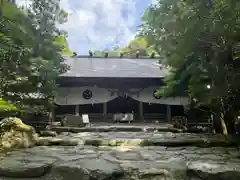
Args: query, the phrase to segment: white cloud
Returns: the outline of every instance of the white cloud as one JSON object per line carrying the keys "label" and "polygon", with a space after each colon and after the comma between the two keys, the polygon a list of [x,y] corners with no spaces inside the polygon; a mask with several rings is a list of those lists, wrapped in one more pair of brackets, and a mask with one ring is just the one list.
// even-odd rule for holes
{"label": "white cloud", "polygon": [[73,14],[73,11],[70,6],[68,2],[68,0],[62,0],[60,1],[60,5],[63,9],[64,7],[64,10],[71,14],[72,12]]}
{"label": "white cloud", "polygon": [[63,29],[67,30],[70,47],[81,54],[86,52],[91,49],[101,49],[108,48],[109,44],[120,45],[124,45],[128,43],[132,38],[135,33],[134,29],[135,25],[136,8],[135,7],[135,0],[100,0],[78,1],[76,0],[69,3],[72,8],[73,13],[69,16],[67,24],[62,25]]}
{"label": "white cloud", "polygon": [[157,4],[158,0],[152,0],[152,4]]}
{"label": "white cloud", "polygon": [[87,25],[92,23],[96,23],[96,17],[94,13],[90,11],[86,10],[81,10],[83,11],[78,11],[77,14],[79,20],[79,24],[82,26],[87,26]]}
{"label": "white cloud", "polygon": [[22,7],[28,7],[31,2],[31,0],[16,0],[16,2],[20,7],[24,6]]}
{"label": "white cloud", "polygon": [[[85,54],[89,51],[87,50],[104,49],[110,46],[109,45],[113,46],[118,45],[122,46],[127,44],[133,38],[135,34],[136,7],[136,0],[87,0],[83,1],[77,0],[61,0],[61,7],[69,13],[68,22],[60,26],[64,30],[68,31],[68,39],[71,50],[78,52],[80,54]],[[21,3],[26,2],[25,0],[17,0]]]}

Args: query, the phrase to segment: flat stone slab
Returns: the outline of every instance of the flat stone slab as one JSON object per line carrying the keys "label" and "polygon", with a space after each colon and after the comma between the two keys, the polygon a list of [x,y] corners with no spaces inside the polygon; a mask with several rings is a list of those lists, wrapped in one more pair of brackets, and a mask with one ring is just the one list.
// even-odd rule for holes
{"label": "flat stone slab", "polygon": [[10,152],[0,156],[0,180],[70,180],[137,180],[200,180],[204,179],[219,180],[240,180],[240,155],[238,147],[233,147],[237,145],[222,136],[216,135],[180,133],[162,132],[85,132],[77,133],[63,132],[54,137],[40,137],[39,146],[37,147]]}
{"label": "flat stone slab", "polygon": [[69,133],[65,132],[60,134],[55,137],[41,137],[38,145],[43,146],[56,146],[54,145],[67,146],[87,145],[96,146],[156,146],[164,146],[171,147],[186,146],[209,147],[228,147],[232,146],[235,147],[239,145],[238,141],[237,141],[217,135],[213,136],[214,135],[200,134],[181,133],[159,132],[108,132],[110,133],[102,132],[91,132],[73,133]]}
{"label": "flat stone slab", "polygon": [[44,130],[46,131],[40,131],[39,134],[40,136],[45,137],[56,137],[57,135],[58,134],[54,131],[50,131]]}
{"label": "flat stone slab", "polygon": [[56,160],[57,159],[42,156],[34,155],[34,157],[31,153],[19,152],[11,152],[13,153],[7,155],[3,157],[1,157],[0,164],[0,176],[6,177],[17,178],[31,178],[43,176],[49,169],[51,166]]}
{"label": "flat stone slab", "polygon": [[51,130],[59,133],[64,132],[71,132],[75,133],[84,132],[152,132],[156,131],[161,132],[169,132],[178,133],[184,131],[181,129],[174,128],[169,124],[153,124],[149,125],[145,124],[140,125],[132,124],[125,124],[127,125],[121,124],[117,124],[113,125],[100,125],[98,126],[94,125],[90,127],[64,127],[51,127]]}
{"label": "flat stone slab", "polygon": [[40,137],[38,142],[37,145],[42,146],[75,146],[79,144],[81,142],[77,139],[64,138],[52,137]]}
{"label": "flat stone slab", "polygon": [[25,180],[29,179],[34,180],[86,180],[157,180],[165,179],[170,180],[199,180],[203,179],[220,180],[240,180],[240,165],[239,152],[237,148],[223,148],[219,147],[211,148],[183,147],[166,147],[150,146],[146,147],[128,146],[111,147],[107,146],[101,146],[99,147],[78,145],[74,147],[64,146],[44,146],[12,152],[0,158],[0,180]]}

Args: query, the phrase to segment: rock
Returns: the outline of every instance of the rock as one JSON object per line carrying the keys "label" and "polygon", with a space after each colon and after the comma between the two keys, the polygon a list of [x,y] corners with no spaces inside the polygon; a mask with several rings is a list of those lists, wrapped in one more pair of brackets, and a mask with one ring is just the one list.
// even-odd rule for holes
{"label": "rock", "polygon": [[187,166],[184,160],[183,160],[179,158],[172,158],[166,161],[138,161],[127,162],[127,161],[122,163],[121,166],[123,168],[126,175],[126,179],[147,180],[156,180],[160,179],[169,180],[186,180],[187,178]]}
{"label": "rock", "polygon": [[84,142],[85,145],[98,146],[124,146],[122,145],[127,146],[139,146],[143,144],[141,143],[145,141],[141,139],[85,139]]}
{"label": "rock", "polygon": [[0,156],[0,180],[25,180],[29,179],[34,180],[86,180],[187,180],[185,179],[194,180],[210,179],[213,180],[236,180],[240,179],[240,161],[236,156],[239,151],[235,148],[208,148],[186,147],[180,147],[168,148],[152,146],[153,147],[133,147],[129,146],[125,149],[109,146],[105,147],[83,146],[77,146],[72,147],[66,146],[38,146],[31,148],[14,151],[8,153],[4,156]]}
{"label": "rock", "polygon": [[37,145],[42,146],[75,146],[79,144],[79,141],[74,139],[70,139],[69,137],[69,139],[65,138],[64,139],[60,138],[44,137],[40,137]]}
{"label": "rock", "polygon": [[62,126],[62,122],[60,121],[55,121],[57,122],[52,122],[48,125],[46,127],[47,130],[51,130],[53,126],[54,127],[61,127]]}
{"label": "rock", "polygon": [[[68,132],[80,133],[81,132],[131,132],[129,133],[136,132],[170,132],[177,133],[182,132],[182,129],[175,128],[171,127],[163,127],[159,126],[153,127],[142,127],[126,126],[121,126],[113,127],[109,126],[89,127],[84,126],[84,127],[76,123],[76,125],[67,125],[65,122],[64,127],[52,126],[51,129],[52,131],[56,131],[57,133]],[[77,126],[81,126],[82,127],[79,127]],[[76,121],[78,122],[77,119]]]}
{"label": "rock", "polygon": [[205,133],[210,132],[210,129],[208,127],[200,126],[195,126],[187,128],[187,132],[194,133]]}
{"label": "rock", "polygon": [[239,162],[231,162],[217,161],[213,161],[209,159],[210,160],[200,161],[199,160],[197,161],[189,162],[188,165],[188,173],[187,173],[189,177],[194,178],[198,177],[199,179],[203,179],[220,180],[218,179],[227,180],[239,180],[240,178],[240,166]]}
{"label": "rock", "polygon": [[114,155],[117,159],[122,160],[133,160],[131,161],[138,160],[143,160],[143,158],[139,153],[135,152],[131,152],[131,151],[127,153],[126,154],[123,150],[122,152],[120,151],[115,153],[114,154]]}
{"label": "rock", "polygon": [[172,116],[172,121],[174,129],[175,128],[181,128],[179,129],[186,127],[184,126],[188,123],[185,122],[187,122],[187,118],[183,116],[174,116],[173,118]]}
{"label": "rock", "polygon": [[61,121],[62,126],[73,127],[83,127],[85,126],[83,122],[81,117],[79,116],[74,115],[70,114],[67,114]]}
{"label": "rock", "polygon": [[213,139],[193,138],[185,138],[187,139],[176,138],[172,137],[174,138],[159,138],[139,139],[116,139],[118,138],[112,139],[102,139],[96,138],[88,139],[84,139],[81,141],[84,145],[99,146],[161,146],[172,147],[187,146],[206,147],[228,147],[226,146],[232,147],[236,146],[237,148],[238,144],[237,142],[233,140],[231,141],[227,141],[223,139]]}
{"label": "rock", "polygon": [[168,160],[167,165],[168,169],[171,174],[172,179],[177,179],[175,180],[182,179],[187,179],[187,170],[188,168],[185,160],[181,158],[180,158],[173,157]]}
{"label": "rock", "polygon": [[34,128],[28,125],[24,124],[21,120],[21,119],[14,117],[8,117],[10,118],[6,118],[1,121],[0,122],[0,152],[3,151],[8,151],[17,148],[26,148],[31,147],[37,144],[38,140],[38,136]]}
{"label": "rock", "polygon": [[71,177],[72,180],[82,179],[91,180],[102,180],[113,179],[111,180],[117,179],[120,177],[124,176],[124,173],[121,168],[119,164],[109,162],[103,159],[83,159],[85,160],[62,162],[56,163],[53,167],[50,173],[53,178],[60,180],[67,180]]}
{"label": "rock", "polygon": [[33,156],[30,154],[13,153],[8,156],[6,156],[0,160],[0,177],[22,178],[27,178],[40,177],[47,173],[51,166],[56,160],[57,159],[43,157]]}
{"label": "rock", "polygon": [[59,121],[55,121],[57,122],[52,122],[52,126],[61,126],[61,122]]}
{"label": "rock", "polygon": [[57,135],[58,134],[54,131],[50,131],[44,130],[46,131],[40,131],[39,135],[42,137],[56,137]]}

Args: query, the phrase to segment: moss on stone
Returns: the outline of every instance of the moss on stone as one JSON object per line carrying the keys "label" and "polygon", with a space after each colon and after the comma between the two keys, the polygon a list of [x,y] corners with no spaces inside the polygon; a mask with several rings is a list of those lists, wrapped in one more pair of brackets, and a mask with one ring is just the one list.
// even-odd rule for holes
{"label": "moss on stone", "polygon": [[8,117],[10,118],[6,118],[1,121],[0,122],[0,152],[3,152],[12,150],[18,148],[26,148],[31,147],[37,144],[38,140],[38,135],[35,131],[35,129],[31,126],[24,124],[21,119],[14,117]]}

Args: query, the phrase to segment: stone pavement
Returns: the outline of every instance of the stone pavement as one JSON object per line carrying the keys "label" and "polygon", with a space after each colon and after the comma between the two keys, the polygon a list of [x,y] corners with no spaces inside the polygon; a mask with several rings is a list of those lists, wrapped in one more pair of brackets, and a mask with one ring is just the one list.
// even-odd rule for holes
{"label": "stone pavement", "polygon": [[81,144],[81,145],[104,146],[118,146],[122,145],[127,146],[131,146],[135,145],[142,146],[169,146],[173,147],[180,146],[196,146],[201,147],[232,146],[236,146],[236,142],[228,140],[222,136],[211,135],[205,134],[179,133],[163,132],[88,132],[76,133],[64,132],[54,138],[50,137],[42,137],[40,141],[40,145],[57,145],[61,144],[66,146],[67,145],[77,145]]}
{"label": "stone pavement", "polygon": [[[189,134],[159,133],[155,132],[151,133],[137,132],[128,133],[120,132],[112,133],[63,133],[55,137],[45,137],[41,139],[46,140],[55,139],[55,142],[60,139],[65,142],[69,141],[80,142],[73,144],[75,146],[62,146],[65,144],[58,144],[61,146],[41,146],[12,152],[0,157],[0,180],[85,180],[240,180],[240,164],[239,151],[237,147],[214,147],[200,148],[193,145],[181,147],[159,146],[132,146],[132,144],[123,143],[119,146],[91,146],[82,144],[83,140],[99,139],[106,140],[113,140],[120,139],[126,142],[134,138],[143,139],[168,140],[173,139],[178,140],[199,138],[197,134]],[[206,135],[200,135],[205,138],[213,139],[218,137],[209,137]]]}
{"label": "stone pavement", "polygon": [[173,132],[178,133],[183,131],[182,129],[178,129],[173,127],[171,124],[163,123],[157,123],[159,124],[153,123],[132,123],[128,124],[120,123],[91,123],[89,126],[85,127],[77,127],[57,126],[51,126],[50,128],[54,131],[61,133],[62,132],[76,132],[74,133],[83,132],[152,132],[156,131],[163,132]]}

